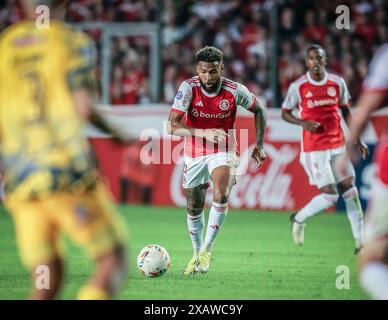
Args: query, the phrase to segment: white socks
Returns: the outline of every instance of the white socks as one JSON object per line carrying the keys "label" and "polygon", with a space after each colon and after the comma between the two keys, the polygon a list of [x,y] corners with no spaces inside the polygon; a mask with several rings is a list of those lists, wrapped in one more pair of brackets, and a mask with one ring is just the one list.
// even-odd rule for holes
{"label": "white socks", "polygon": [[205,222],[204,217],[204,212],[202,211],[201,215],[193,216],[187,214],[187,222],[189,234],[192,242],[193,248],[194,257],[197,257],[203,243],[203,231]]}
{"label": "white socks", "polygon": [[364,243],[363,234],[364,232],[363,213],[361,205],[359,198],[357,187],[353,187],[348,190],[342,195],[346,205],[346,209],[348,218],[350,222],[353,235],[356,243],[356,247],[360,246]]}
{"label": "white socks", "polygon": [[187,214],[187,222],[189,234],[192,242],[193,248],[193,256],[198,258],[199,250],[204,249],[207,251],[211,251],[214,242],[216,237],[226,218],[228,210],[228,203],[220,204],[214,202],[210,210],[207,229],[206,234],[205,240],[203,243],[203,231],[205,223],[204,213],[203,211],[200,215],[194,216],[189,215],[191,214]]}
{"label": "white socks", "polygon": [[210,211],[209,216],[207,228],[206,235],[204,243],[204,249],[207,251],[211,251],[212,247],[213,244],[216,237],[226,218],[228,210],[228,203],[222,204],[220,204],[213,202],[213,204]]}
{"label": "white socks", "polygon": [[311,199],[311,201],[296,214],[295,219],[298,223],[302,223],[308,218],[316,214],[317,214],[323,210],[327,209],[334,205],[338,200],[339,196],[338,194],[332,194],[322,193],[318,195]]}
{"label": "white socks", "polygon": [[367,264],[361,271],[360,276],[360,280],[361,284],[365,290],[369,293],[372,298],[376,300],[388,300],[388,266],[380,262],[373,262]]}
{"label": "white socks", "polygon": [[[343,196],[346,206],[347,216],[350,222],[353,236],[355,240],[357,248],[361,246],[364,241],[363,236],[364,230],[363,217],[363,213],[361,205],[359,198],[358,191],[356,187],[352,187],[343,194]],[[308,218],[330,207],[335,204],[338,200],[339,196],[336,194],[329,194],[321,193],[313,198],[309,203],[296,214],[295,219],[297,222],[302,223]]]}

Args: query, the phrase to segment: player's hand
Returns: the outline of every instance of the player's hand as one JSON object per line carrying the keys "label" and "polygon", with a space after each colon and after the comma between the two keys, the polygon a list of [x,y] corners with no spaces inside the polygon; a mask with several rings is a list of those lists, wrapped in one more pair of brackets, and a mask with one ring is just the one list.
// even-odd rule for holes
{"label": "player's hand", "polygon": [[356,143],[348,141],[346,145],[347,153],[348,157],[349,157],[353,164],[355,164],[361,161],[361,159],[365,160],[369,153],[369,150],[366,144],[365,144],[360,138]]}
{"label": "player's hand", "polygon": [[313,121],[306,121],[308,120],[301,122],[301,126],[306,130],[312,132],[316,132],[321,126],[321,124],[317,122]]}
{"label": "player's hand", "polygon": [[230,135],[224,131],[220,129],[207,129],[203,131],[203,138],[204,138],[208,141],[215,143],[219,143],[225,140]]}
{"label": "player's hand", "polygon": [[[338,171],[341,175],[346,176],[347,172],[347,166],[349,162],[349,160],[354,164],[358,163],[362,158],[364,161],[369,154],[369,150],[367,145],[360,139],[359,139],[357,143],[355,143],[347,142],[346,147],[347,151],[346,155],[341,155],[337,161],[336,165]],[[361,155],[361,159],[360,158]]]}
{"label": "player's hand", "polygon": [[362,159],[365,160],[369,153],[369,150],[367,145],[360,139],[359,139],[357,143],[357,147]]}
{"label": "player's hand", "polygon": [[256,167],[259,168],[262,166],[263,162],[266,158],[267,157],[262,147],[260,147],[256,146],[253,151],[251,157],[255,160],[256,164]]}

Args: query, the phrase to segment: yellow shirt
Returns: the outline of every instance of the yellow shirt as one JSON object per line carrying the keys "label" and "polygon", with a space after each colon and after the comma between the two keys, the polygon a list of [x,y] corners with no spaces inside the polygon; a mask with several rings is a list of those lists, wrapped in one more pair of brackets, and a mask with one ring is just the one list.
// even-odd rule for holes
{"label": "yellow shirt", "polygon": [[77,88],[95,86],[96,81],[95,74],[96,53],[93,42],[81,32],[75,31],[65,24],[51,21],[49,29],[36,29],[34,21],[23,21],[10,27],[0,35],[0,138],[2,159],[5,170],[6,196],[27,199],[44,197],[55,191],[61,190],[81,192],[95,183],[96,173],[89,156],[89,148],[82,131],[83,123],[76,111],[71,92]]}

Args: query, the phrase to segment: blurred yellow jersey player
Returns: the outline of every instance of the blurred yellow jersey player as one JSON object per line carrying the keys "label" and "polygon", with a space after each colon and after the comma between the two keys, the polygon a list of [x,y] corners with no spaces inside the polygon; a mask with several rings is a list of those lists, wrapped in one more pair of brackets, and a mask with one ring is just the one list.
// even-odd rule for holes
{"label": "blurred yellow jersey player", "polygon": [[[35,23],[35,7],[40,4],[55,5],[55,1],[21,0],[28,19],[11,26],[0,35],[0,127],[1,153],[5,169],[6,203],[15,223],[18,244],[22,261],[31,270],[33,287],[30,299],[48,299],[56,297],[62,280],[63,268],[59,238],[62,232],[83,248],[96,263],[95,272],[88,282],[78,293],[79,299],[109,299],[116,292],[127,271],[125,248],[126,234],[124,227],[110,205],[108,198],[89,155],[89,147],[82,131],[84,118],[106,130],[109,130],[92,106],[97,84],[95,73],[96,54],[93,42],[85,35],[56,20],[51,20],[49,29],[37,29]],[[36,268],[43,265],[49,268],[49,289],[35,288]],[[51,6],[51,11],[61,10],[61,6]]]}

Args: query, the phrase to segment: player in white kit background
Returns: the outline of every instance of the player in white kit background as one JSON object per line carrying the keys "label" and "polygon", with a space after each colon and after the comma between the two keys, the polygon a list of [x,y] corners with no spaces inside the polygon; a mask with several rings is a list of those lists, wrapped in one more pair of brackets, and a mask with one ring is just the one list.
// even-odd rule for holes
{"label": "player in white kit background", "polygon": [[[187,202],[187,224],[194,251],[193,256],[181,274],[186,275],[191,275],[198,272],[206,273],[209,268],[213,243],[225,220],[228,210],[228,198],[232,187],[235,182],[238,163],[238,147],[233,129],[238,105],[254,113],[257,142],[252,154],[252,157],[259,168],[266,157],[263,147],[263,142],[266,125],[266,116],[265,111],[256,98],[244,85],[222,77],[224,67],[223,62],[223,54],[218,48],[208,46],[203,48],[196,53],[197,66],[196,70],[198,75],[182,82],[174,100],[169,117],[169,134],[185,137],[185,152],[184,159],[185,167],[183,181]],[[210,211],[204,240],[203,233],[205,225],[204,210],[206,193],[210,180],[213,184],[213,202]],[[186,115],[186,124],[182,121]]]}
{"label": "player in white kit background", "polygon": [[[308,69],[307,73],[292,83],[289,88],[285,99],[282,105],[282,118],[288,122],[302,127],[302,139],[300,161],[309,178],[310,184],[314,185],[320,190],[320,194],[316,196],[304,207],[297,212],[291,215],[293,241],[298,245],[304,245],[304,222],[310,217],[336,204],[339,198],[338,190],[341,193],[346,205],[347,215],[351,225],[352,232],[355,242],[355,254],[359,252],[363,244],[363,213],[359,198],[358,190],[355,185],[355,171],[348,157],[346,164],[346,169],[342,174],[337,170],[336,163],[341,155],[346,154],[345,139],[343,130],[341,126],[341,115],[348,125],[351,118],[349,106],[351,98],[343,78],[326,71],[326,53],[320,45],[313,45],[308,48],[305,62]],[[368,153],[368,147],[358,138],[357,148],[364,159]],[[292,114],[293,109],[299,109],[299,118]]]}
{"label": "player in white kit background", "polygon": [[[386,128],[379,140],[375,158],[376,169],[376,174],[373,186],[372,198],[369,200],[365,226],[365,245],[359,256],[360,277],[360,281],[364,289],[369,293],[372,298],[382,300],[388,300],[388,123]],[[387,106],[388,96],[388,74],[386,70],[388,63],[388,44],[384,44],[376,53],[369,67],[368,75],[364,81],[362,92],[355,108],[357,111],[351,122],[349,137],[347,144],[348,153],[354,162],[359,161],[355,147],[355,145],[365,128],[374,111]],[[346,166],[344,158],[338,162],[338,171],[343,172]]]}

